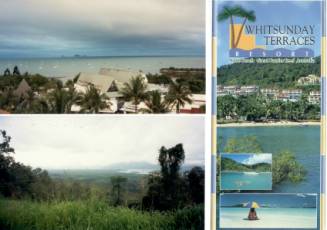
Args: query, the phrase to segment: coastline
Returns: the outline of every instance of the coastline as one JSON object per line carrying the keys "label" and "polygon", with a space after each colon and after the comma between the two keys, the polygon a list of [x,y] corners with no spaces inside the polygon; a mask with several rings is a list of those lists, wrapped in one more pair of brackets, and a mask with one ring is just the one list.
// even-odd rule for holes
{"label": "coastline", "polygon": [[233,123],[219,124],[219,123],[215,126],[220,127],[264,127],[283,126],[319,126],[321,123],[317,121],[305,121],[301,122],[283,121],[280,121],[276,122],[262,122],[258,123],[254,122],[247,122]]}

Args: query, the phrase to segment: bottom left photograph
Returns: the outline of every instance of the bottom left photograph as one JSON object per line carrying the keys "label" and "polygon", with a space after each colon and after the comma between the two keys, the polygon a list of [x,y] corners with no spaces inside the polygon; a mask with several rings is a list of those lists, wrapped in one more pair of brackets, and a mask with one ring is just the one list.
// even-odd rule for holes
{"label": "bottom left photograph", "polygon": [[116,229],[204,229],[204,190],[205,185],[204,142],[204,116],[101,116],[61,115],[37,116],[9,116],[0,116],[0,229],[31,229],[35,230],[52,229]]}

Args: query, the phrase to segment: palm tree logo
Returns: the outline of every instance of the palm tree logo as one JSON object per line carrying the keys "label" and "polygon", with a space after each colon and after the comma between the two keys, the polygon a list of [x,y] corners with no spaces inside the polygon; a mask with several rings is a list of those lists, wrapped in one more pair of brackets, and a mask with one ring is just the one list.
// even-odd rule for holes
{"label": "palm tree logo", "polygon": [[[237,48],[241,38],[245,24],[248,21],[253,22],[257,19],[253,10],[247,10],[242,7],[237,5],[238,6],[226,6],[219,12],[218,17],[218,21],[224,21],[229,19],[230,20],[231,30],[231,47],[233,48]],[[243,22],[241,28],[238,32],[237,37],[235,34],[235,30],[234,17],[236,17],[243,18]]]}

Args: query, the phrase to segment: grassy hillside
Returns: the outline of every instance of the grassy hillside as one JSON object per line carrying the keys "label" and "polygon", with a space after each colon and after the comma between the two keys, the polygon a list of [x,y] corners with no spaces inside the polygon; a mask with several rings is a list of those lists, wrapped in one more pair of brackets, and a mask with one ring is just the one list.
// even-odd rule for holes
{"label": "grassy hillside", "polygon": [[104,202],[98,201],[94,202],[90,201],[56,202],[46,203],[44,202],[40,203],[29,201],[0,200],[0,229],[15,230],[50,230],[65,229],[76,230],[85,229],[108,230],[118,230],[122,229],[127,230],[147,229],[152,230],[160,229],[164,230],[177,229],[201,229],[204,220],[203,216],[203,207],[199,206],[174,212],[168,212],[164,213],[156,212],[144,212],[121,207],[113,207],[109,206]]}
{"label": "grassy hillside", "polygon": [[255,63],[236,63],[228,65],[223,66],[218,69],[218,84],[227,85],[258,85],[262,87],[273,87],[288,88],[296,86],[296,81],[301,77],[306,76],[310,74],[314,74],[320,77],[320,57],[315,57],[316,62],[312,64],[307,63],[291,64]]}
{"label": "grassy hillside", "polygon": [[260,163],[252,165],[246,165],[238,162],[231,159],[222,157],[221,159],[221,163],[222,171],[231,171],[250,172],[271,172],[271,165],[267,163]]}

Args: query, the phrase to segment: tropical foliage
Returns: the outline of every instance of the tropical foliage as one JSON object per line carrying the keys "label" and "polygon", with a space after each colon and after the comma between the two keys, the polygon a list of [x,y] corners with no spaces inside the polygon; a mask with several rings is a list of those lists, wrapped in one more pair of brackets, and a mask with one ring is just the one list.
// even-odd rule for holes
{"label": "tropical foliage", "polygon": [[[218,68],[217,76],[217,80],[219,85],[256,85],[260,87],[266,87],[287,89],[290,88],[299,88],[297,81],[300,77],[304,77],[310,74],[315,74],[316,76],[320,76],[320,57],[316,57],[314,63],[291,63],[287,64],[267,63],[236,63],[222,66]],[[317,86],[314,88],[317,89]],[[318,88],[319,91],[319,85]]]}
{"label": "tropical foliage", "polygon": [[259,163],[251,165],[242,164],[227,157],[222,156],[221,159],[221,170],[224,171],[228,171],[247,172],[271,172],[271,164],[265,163]]}
{"label": "tropical foliage", "polygon": [[166,73],[154,74],[147,74],[147,78],[149,83],[156,84],[165,85],[169,85],[172,79],[176,79],[177,82],[182,83],[187,86],[188,86],[192,94],[204,94],[205,92],[205,70],[201,71],[197,71],[195,72],[191,70],[193,69],[187,69],[184,71],[178,71],[178,69],[174,68],[169,68],[170,72],[170,74]]}
{"label": "tropical foliage", "polygon": [[232,120],[260,121],[261,120],[290,120],[294,121],[301,120],[320,120],[320,106],[316,104],[309,104],[307,97],[303,96],[300,100],[296,102],[273,100],[266,98],[260,94],[253,94],[253,95],[234,97],[229,95],[218,97],[217,102],[217,119],[221,121],[225,120],[227,116]]}
{"label": "tropical foliage", "polygon": [[147,108],[148,109],[142,109],[142,112],[149,113],[154,113],[156,114],[161,113],[165,113],[169,112],[169,109],[167,103],[162,97],[162,96],[160,92],[156,90],[157,91],[150,91],[147,95],[147,97],[144,102]]}
{"label": "tropical foliage", "polygon": [[[273,187],[283,182],[298,183],[303,181],[306,177],[307,171],[304,166],[300,164],[292,152],[288,151],[280,151],[282,152],[272,153],[272,163]],[[245,136],[240,138],[233,138],[226,140],[221,139],[223,138],[218,138],[218,149],[220,149],[225,153],[242,153],[246,152],[255,153],[260,153],[264,152],[261,146],[256,137],[252,136]],[[219,189],[219,171],[222,166],[220,157],[218,155],[217,164],[217,170],[218,174],[217,179],[217,185]]]}
{"label": "tropical foliage", "polygon": [[135,109],[135,113],[139,112],[138,111],[138,105],[142,102],[146,100],[147,96],[146,89],[147,91],[147,85],[143,78],[141,76],[137,76],[137,77],[134,78],[134,77],[127,83],[125,83],[123,88],[121,91],[121,92],[123,96],[126,101],[132,101],[133,104]]}
{"label": "tropical foliage", "polygon": [[74,104],[76,104],[81,106],[81,112],[92,113],[99,113],[101,110],[106,109],[110,109],[111,105],[112,105],[109,99],[106,95],[101,93],[94,85],[90,84],[87,89],[86,93]]}
{"label": "tropical foliage", "polygon": [[[13,75],[0,77],[0,108],[12,113],[53,113],[57,114],[62,113],[74,113],[71,106],[75,105],[81,107],[80,113],[97,113],[103,109],[110,109],[111,104],[109,100],[105,95],[100,93],[93,85],[89,85],[86,92],[84,93],[77,92],[74,87],[74,82],[76,79],[67,81],[65,84],[58,80],[44,77],[40,75],[25,75]],[[32,89],[24,95],[17,96],[14,91],[23,79],[28,83],[31,88]]]}
{"label": "tropical foliage", "polygon": [[183,106],[187,103],[192,103],[191,94],[192,94],[189,88],[185,84],[177,82],[171,81],[169,88],[168,95],[166,96],[166,100],[168,104],[172,107],[175,107],[177,113],[179,113],[180,112],[180,108]]}
{"label": "tropical foliage", "polygon": [[[176,70],[173,68],[171,69],[173,76],[169,76],[164,74],[147,74],[148,83],[163,85],[169,89],[168,93],[157,90],[150,91],[146,79],[140,76],[135,77],[124,83],[123,87],[117,88],[122,96],[123,100],[118,99],[116,112],[112,108],[113,104],[105,93],[101,93],[95,85],[91,84],[85,86],[86,90],[76,90],[75,85],[79,78],[80,74],[64,83],[58,79],[45,77],[38,74],[32,75],[26,73],[22,75],[16,71],[16,75],[11,74],[9,69],[5,71],[6,75],[0,76],[0,109],[12,113],[77,113],[124,112],[120,109],[123,105],[128,109],[124,111],[129,112],[129,104],[125,102],[131,102],[134,113],[166,113],[175,110],[179,113],[181,107],[188,103],[192,103],[190,98],[191,94],[196,93],[205,94],[205,71],[195,69],[190,69],[185,72]],[[18,95],[15,91],[23,80],[31,87],[24,94]],[[200,113],[205,113],[205,106],[200,106]]]}

